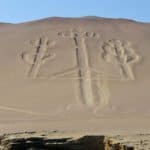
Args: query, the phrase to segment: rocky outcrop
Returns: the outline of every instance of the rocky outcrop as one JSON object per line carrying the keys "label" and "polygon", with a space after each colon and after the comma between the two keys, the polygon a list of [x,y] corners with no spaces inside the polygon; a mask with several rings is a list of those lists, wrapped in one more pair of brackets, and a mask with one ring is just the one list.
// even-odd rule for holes
{"label": "rocky outcrop", "polygon": [[21,133],[19,134],[10,134],[2,135],[0,138],[0,150],[134,150],[134,148],[132,147],[126,146],[122,144],[112,141],[109,137],[103,136],[85,136],[77,137],[71,136],[73,137],[66,137],[68,136],[58,138],[58,136],[56,139],[56,136],[52,136],[44,134],[38,135],[34,133]]}

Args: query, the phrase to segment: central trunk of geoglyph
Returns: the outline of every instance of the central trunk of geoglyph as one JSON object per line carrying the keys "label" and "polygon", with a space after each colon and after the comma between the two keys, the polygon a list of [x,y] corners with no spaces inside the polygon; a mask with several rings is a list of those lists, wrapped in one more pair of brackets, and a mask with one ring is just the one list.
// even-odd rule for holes
{"label": "central trunk of geoglyph", "polygon": [[[93,71],[90,65],[90,59],[86,42],[86,38],[81,36],[82,37],[77,37],[76,35],[73,39],[76,47],[76,57],[77,63],[79,70],[78,72],[79,80],[80,97],[83,103],[88,106],[91,107],[98,105],[99,105],[101,109],[104,106],[108,104],[108,100],[106,94],[108,90],[109,89],[105,88],[105,84],[106,86],[108,85],[104,83],[108,82],[106,80],[101,82],[101,79],[100,74],[97,73]],[[91,75],[93,74],[96,73],[96,78],[95,78]],[[100,85],[103,84],[102,86]]]}
{"label": "central trunk of geoglyph", "polygon": [[89,61],[87,49],[85,42],[85,38],[83,38],[79,39],[75,37],[74,40],[75,40],[76,48],[76,54],[77,64],[79,68],[79,72],[78,72],[80,84],[79,86],[80,86],[81,97],[84,103],[88,105],[89,106],[93,106],[94,104],[94,102],[92,88],[91,71],[89,67]]}

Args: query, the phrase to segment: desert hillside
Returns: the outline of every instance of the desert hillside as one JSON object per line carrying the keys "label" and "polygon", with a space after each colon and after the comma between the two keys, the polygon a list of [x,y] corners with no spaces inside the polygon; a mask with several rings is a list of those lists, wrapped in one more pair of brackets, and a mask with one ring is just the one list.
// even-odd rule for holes
{"label": "desert hillside", "polygon": [[113,134],[122,133],[148,133],[150,123],[149,119],[150,115],[150,79],[149,81],[150,73],[150,23],[142,23],[130,20],[118,19],[109,19],[94,17],[72,18],[62,18],[57,17],[16,24],[0,24],[0,116],[0,133],[49,130],[82,131],[104,134],[109,133]]}

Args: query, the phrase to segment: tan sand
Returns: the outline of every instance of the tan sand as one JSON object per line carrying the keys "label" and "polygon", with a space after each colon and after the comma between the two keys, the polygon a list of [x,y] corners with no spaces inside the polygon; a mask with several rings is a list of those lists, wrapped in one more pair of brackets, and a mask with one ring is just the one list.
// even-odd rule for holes
{"label": "tan sand", "polygon": [[0,24],[0,116],[0,133],[12,132],[29,131],[57,130],[99,133],[103,134],[108,133],[114,134],[121,133],[148,133],[150,128],[150,91],[150,82],[149,78],[150,74],[150,23],[141,23],[129,20],[117,19],[110,19],[85,17],[73,19],[65,18],[51,18],[19,24]]}

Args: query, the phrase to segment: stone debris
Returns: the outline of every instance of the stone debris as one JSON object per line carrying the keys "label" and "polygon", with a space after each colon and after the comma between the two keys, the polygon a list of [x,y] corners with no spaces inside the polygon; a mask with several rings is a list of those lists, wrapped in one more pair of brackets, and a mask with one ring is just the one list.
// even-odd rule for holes
{"label": "stone debris", "polygon": [[[134,148],[134,144],[136,146],[138,145],[134,143],[133,144],[131,139],[132,146],[131,144],[130,146],[130,142],[126,142],[122,140],[121,136],[112,137],[100,135],[84,135],[79,136],[71,135],[64,134],[66,135],[56,135],[51,133],[47,133],[25,132],[27,133],[23,133],[5,134],[0,136],[0,150],[138,150]],[[142,145],[144,144],[143,142]]]}

